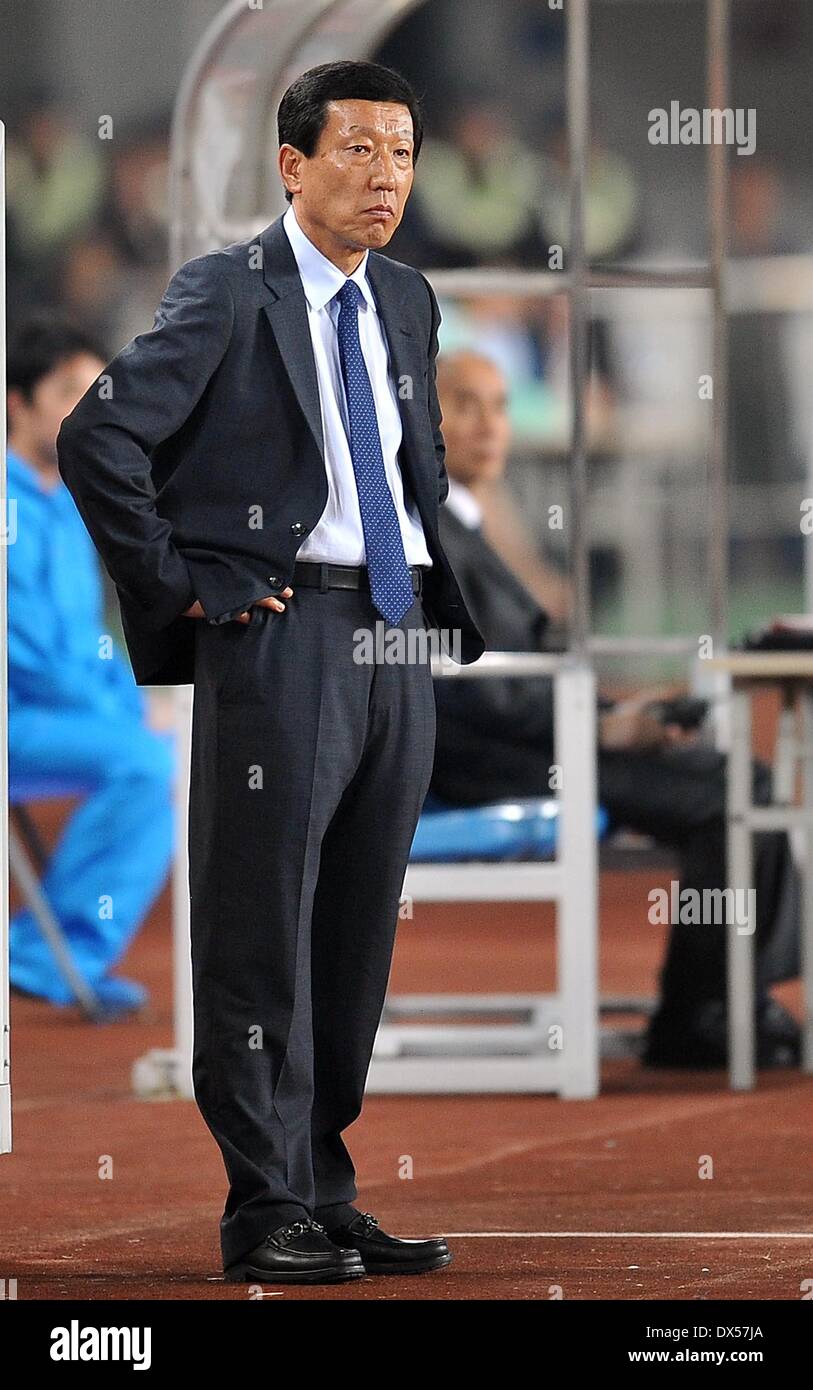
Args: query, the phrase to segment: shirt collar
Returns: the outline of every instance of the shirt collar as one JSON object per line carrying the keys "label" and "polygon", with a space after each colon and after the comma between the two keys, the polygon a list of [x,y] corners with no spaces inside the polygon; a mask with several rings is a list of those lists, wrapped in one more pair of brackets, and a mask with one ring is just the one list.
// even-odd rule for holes
{"label": "shirt collar", "polygon": [[300,227],[291,203],[282,220],[295,256],[307,301],[314,310],[327,306],[343,286],[347,278],[353,279],[361,291],[368,306],[376,313],[376,304],[366,276],[369,251],[365,251],[362,261],[349,278],[314,245]]}
{"label": "shirt collar", "polygon": [[482,509],[480,503],[466,486],[449,476],[449,484],[447,497],[444,504],[469,529],[477,529],[482,523]]}

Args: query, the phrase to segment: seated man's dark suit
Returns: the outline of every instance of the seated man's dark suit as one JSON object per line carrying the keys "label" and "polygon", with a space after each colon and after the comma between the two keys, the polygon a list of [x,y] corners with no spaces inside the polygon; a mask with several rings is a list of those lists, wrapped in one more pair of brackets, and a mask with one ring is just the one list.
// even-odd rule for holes
{"label": "seated man's dark suit", "polygon": [[[459,805],[473,805],[504,798],[549,795],[549,770],[553,760],[552,679],[534,678],[460,681],[436,679],[437,737],[432,789],[437,796]],[[650,751],[600,751],[597,759],[598,797],[615,823],[652,836],[677,851],[681,890],[722,888],[726,885],[725,757],[710,747],[697,744]],[[544,650],[545,613],[486,541],[479,527],[465,525],[447,504],[441,516],[441,537],[469,608],[485,638],[488,650]],[[756,933],[761,985],[798,975],[798,882],[785,833],[771,832],[756,836]],[[725,999],[725,927],[673,925],[662,980],[662,1003],[653,1025],[674,1034],[705,1000]],[[755,797],[764,802],[770,794],[770,769],[756,761],[754,768]]]}

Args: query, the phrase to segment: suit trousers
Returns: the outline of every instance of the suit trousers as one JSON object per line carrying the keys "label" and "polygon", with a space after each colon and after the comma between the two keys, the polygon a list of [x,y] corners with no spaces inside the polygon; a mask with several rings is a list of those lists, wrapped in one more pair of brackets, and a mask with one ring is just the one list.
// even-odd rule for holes
{"label": "suit trousers", "polygon": [[295,587],[283,613],[254,607],[250,624],[196,622],[189,844],[194,1025],[193,1082],[197,1104],[222,1153],[230,1185],[220,1228],[224,1268],[282,1224],[350,1203],[356,1194],[355,1169],[341,1134],[359,1115],[377,1027],[383,1010],[407,859],[432,770],[436,725],[434,696],[425,638],[406,636],[410,629],[431,629],[419,596],[399,624],[404,645],[399,661],[359,660],[359,633],[387,635],[368,591]]}

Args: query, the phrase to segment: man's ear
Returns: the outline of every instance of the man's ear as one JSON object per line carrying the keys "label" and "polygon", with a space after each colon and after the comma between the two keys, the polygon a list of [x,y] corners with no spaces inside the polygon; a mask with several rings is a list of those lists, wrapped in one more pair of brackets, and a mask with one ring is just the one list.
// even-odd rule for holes
{"label": "man's ear", "polygon": [[[283,144],[278,151],[278,169],[283,187],[293,194],[300,192],[301,187],[289,188],[286,179],[298,184],[300,183],[300,171],[301,153],[293,146],[289,144]],[[286,206],[290,206],[286,198]]]}

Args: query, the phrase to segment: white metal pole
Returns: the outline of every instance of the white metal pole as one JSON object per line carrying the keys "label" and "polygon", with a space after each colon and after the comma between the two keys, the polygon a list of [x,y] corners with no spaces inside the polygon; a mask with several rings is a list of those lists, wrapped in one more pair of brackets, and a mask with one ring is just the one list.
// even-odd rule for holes
{"label": "white metal pole", "polygon": [[731,745],[729,754],[727,784],[727,805],[728,885],[745,894],[748,911],[747,929],[741,934],[737,913],[732,910],[727,929],[727,1026],[730,1086],[732,1090],[753,1090],[755,1075],[755,956],[754,939],[755,921],[750,890],[753,884],[752,797],[751,746],[751,685],[734,681],[731,702]]}
{"label": "white metal pole", "polygon": [[598,887],[596,721],[596,682],[590,664],[580,661],[577,665],[563,664],[557,676],[554,712],[556,761],[561,763],[564,782],[559,800],[560,812],[557,858],[563,867],[564,889],[557,908],[557,989],[564,1008],[566,1058],[570,1058],[566,1070],[567,1080],[561,1092],[564,1098],[593,1098],[598,1094],[600,1081],[598,962]]}

